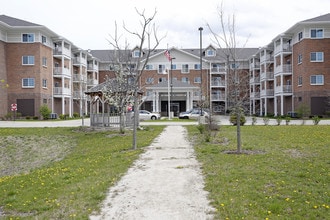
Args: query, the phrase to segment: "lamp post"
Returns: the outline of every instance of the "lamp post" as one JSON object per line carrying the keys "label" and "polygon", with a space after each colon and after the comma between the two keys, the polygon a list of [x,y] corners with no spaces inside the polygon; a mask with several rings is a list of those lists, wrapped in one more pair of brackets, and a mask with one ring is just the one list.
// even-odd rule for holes
{"label": "lamp post", "polygon": [[203,115],[202,104],[202,82],[203,84],[202,75],[202,33],[203,29],[204,28],[200,27],[198,29],[200,32],[200,81],[201,79],[200,86],[200,109],[201,109],[200,113],[201,117]]}
{"label": "lamp post", "polygon": [[173,71],[172,65],[173,59],[177,59],[173,57],[171,58],[170,59],[170,102],[169,107],[170,105],[169,109],[171,109],[172,104],[173,92],[173,80],[172,69]]}

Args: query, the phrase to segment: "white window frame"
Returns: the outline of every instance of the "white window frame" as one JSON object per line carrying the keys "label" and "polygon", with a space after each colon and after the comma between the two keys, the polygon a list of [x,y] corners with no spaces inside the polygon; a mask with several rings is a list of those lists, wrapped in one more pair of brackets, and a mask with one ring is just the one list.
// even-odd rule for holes
{"label": "white window frame", "polygon": [[153,65],[151,64],[147,64],[145,69],[148,70],[153,70]]}
{"label": "white window frame", "polygon": [[182,76],[181,81],[185,83],[189,83],[189,78],[187,77],[183,77]]}
{"label": "white window frame", "polygon": [[206,50],[206,56],[209,57],[214,57],[216,53],[215,54],[215,50],[211,49],[207,49],[209,50]]}
{"label": "white window frame", "polygon": [[134,52],[133,50],[133,57],[136,58],[141,57],[141,52],[139,50],[135,50]]}
{"label": "white window frame", "polygon": [[154,78],[153,77],[149,77],[147,78],[146,79],[146,84],[152,84],[154,82]]}
{"label": "white window frame", "polygon": [[[324,60],[324,53],[322,52],[311,52],[310,55],[310,61],[313,62],[323,62]],[[315,59],[312,59],[313,54],[315,54],[314,57],[315,55]]]}
{"label": "white window frame", "polygon": [[25,43],[34,43],[35,37],[34,33],[23,33],[22,36],[22,42]]}
{"label": "white window frame", "polygon": [[302,54],[298,54],[298,64],[301,64],[303,59]]}
{"label": "white window frame", "polygon": [[47,67],[47,57],[42,57],[42,66]]}
{"label": "white window frame", "polygon": [[[34,56],[28,56],[30,55],[26,56],[22,56],[22,65],[34,65]],[[26,61],[28,62],[25,62]]]}
{"label": "white window frame", "polygon": [[201,83],[201,77],[199,76],[195,77],[194,78],[194,83]]}
{"label": "white window frame", "polygon": [[194,69],[196,70],[200,70],[201,68],[200,69],[200,64],[194,64]]}
{"label": "white window frame", "polygon": [[22,88],[34,88],[35,86],[35,79],[33,78],[23,78],[22,81]]}
{"label": "white window frame", "polygon": [[302,86],[303,80],[302,76],[298,76],[298,81],[297,79],[298,83],[298,86]]}
{"label": "white window frame", "polygon": [[189,69],[189,64],[182,64],[182,66],[181,73],[185,73],[186,74],[190,72]]}
{"label": "white window frame", "polygon": [[158,67],[158,72],[159,74],[163,74],[166,69],[165,65],[163,64],[159,64]]}
{"label": "white window frame", "polygon": [[42,86],[43,88],[47,88],[47,79],[42,79]]}
{"label": "white window frame", "polygon": [[[310,30],[310,38],[315,39],[316,39],[324,38],[324,29],[320,28],[314,28]],[[315,32],[315,36],[313,36],[313,32]]]}
{"label": "white window frame", "polygon": [[42,36],[42,44],[47,44],[47,37],[43,35]]}
{"label": "white window frame", "polygon": [[301,41],[303,38],[303,32],[299,32],[298,35],[298,41]]}
{"label": "white window frame", "polygon": [[324,75],[320,75],[322,74],[318,75],[311,75],[310,78],[310,85],[324,85]]}

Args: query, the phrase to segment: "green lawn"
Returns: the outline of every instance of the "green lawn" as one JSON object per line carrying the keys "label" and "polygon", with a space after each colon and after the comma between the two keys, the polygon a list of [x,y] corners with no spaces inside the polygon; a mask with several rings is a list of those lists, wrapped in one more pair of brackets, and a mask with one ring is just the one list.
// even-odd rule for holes
{"label": "green lawn", "polygon": [[159,133],[163,130],[164,126],[151,126],[146,130],[138,131],[138,150],[131,150],[132,135],[129,131],[124,135],[120,135],[116,132],[108,131],[98,132],[75,128],[0,128],[0,212],[5,213],[5,217],[0,215],[0,219],[87,219],[92,212],[97,211],[106,194],[109,187],[115,184],[118,179],[123,175],[142,151],[142,147],[148,146]]}
{"label": "green lawn", "polygon": [[329,190],[330,176],[330,126],[242,126],[242,142],[243,150],[247,150],[251,154],[228,154],[223,152],[236,149],[236,126],[222,126],[219,133],[211,139],[209,143],[204,142],[196,126],[189,126],[189,133],[192,138],[199,137],[195,147],[198,159],[202,164],[206,185],[206,190],[210,192],[209,196],[211,203],[216,209],[215,219],[329,219],[330,214],[329,210],[330,202]]}

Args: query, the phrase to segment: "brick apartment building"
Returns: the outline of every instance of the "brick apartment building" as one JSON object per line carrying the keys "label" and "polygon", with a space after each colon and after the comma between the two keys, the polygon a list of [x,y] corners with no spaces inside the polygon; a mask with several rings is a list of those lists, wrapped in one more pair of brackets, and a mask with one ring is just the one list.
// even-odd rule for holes
{"label": "brick apartment building", "polygon": [[254,56],[250,58],[250,112],[253,114],[268,115],[266,114],[284,115],[288,112],[294,112],[303,106],[308,106],[311,115],[318,115],[320,116],[329,115],[330,109],[330,14],[325,15],[299,22],[283,33],[277,36],[267,45],[259,50]]}
{"label": "brick apartment building", "polygon": [[[166,114],[168,107],[168,98],[171,98],[171,109],[175,114],[197,106],[200,102],[207,103],[208,108],[214,113],[219,114],[225,113],[230,107],[230,100],[228,83],[229,75],[234,69],[250,77],[247,84],[250,103],[249,109],[251,114],[263,115],[268,114],[283,115],[290,111],[295,111],[303,103],[311,108],[311,114],[324,115],[328,109],[327,101],[330,89],[330,43],[330,14],[297,23],[288,30],[274,38],[271,43],[261,48],[236,48],[237,56],[234,61],[226,58],[224,49],[220,49],[210,45],[202,49],[202,56],[199,49],[183,49],[171,48],[170,52],[173,59],[169,61],[164,54],[165,49],[158,49],[150,58],[140,82],[141,88],[144,92],[144,102],[141,108]],[[24,116],[40,116],[39,111],[41,105],[47,104],[53,113],[73,115],[74,111],[80,114],[88,113],[88,99],[83,92],[105,81],[106,75],[114,77],[112,57],[114,51],[108,50],[85,50],[78,47],[72,42],[48,29],[47,27],[4,15],[0,15],[0,78],[5,80],[9,84],[9,88],[0,88],[0,118],[9,113],[11,104],[16,103],[19,111]],[[137,48],[131,50],[132,61],[138,54]],[[199,64],[202,57],[202,66]]]}

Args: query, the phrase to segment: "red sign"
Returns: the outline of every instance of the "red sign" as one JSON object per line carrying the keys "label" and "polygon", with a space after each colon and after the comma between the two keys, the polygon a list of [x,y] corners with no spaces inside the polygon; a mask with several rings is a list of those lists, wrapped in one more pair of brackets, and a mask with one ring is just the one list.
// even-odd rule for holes
{"label": "red sign", "polygon": [[17,104],[13,103],[12,105],[11,103],[11,111],[17,111]]}

